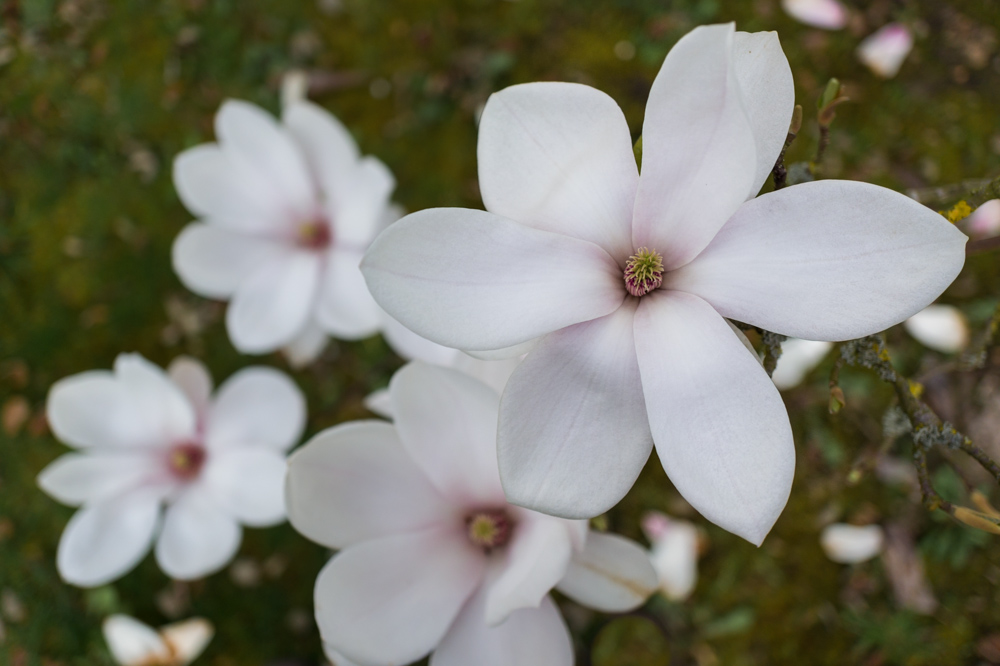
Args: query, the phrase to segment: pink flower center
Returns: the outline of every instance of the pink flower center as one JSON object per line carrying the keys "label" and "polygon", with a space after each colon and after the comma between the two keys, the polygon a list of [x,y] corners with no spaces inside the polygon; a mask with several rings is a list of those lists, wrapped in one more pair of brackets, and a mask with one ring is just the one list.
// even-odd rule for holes
{"label": "pink flower center", "polygon": [[654,250],[643,247],[639,247],[627,262],[623,277],[627,291],[633,296],[640,297],[658,288],[662,285],[664,270],[662,256]]}
{"label": "pink flower center", "polygon": [[328,248],[332,241],[332,230],[330,225],[325,219],[317,218],[316,219],[306,222],[300,224],[297,229],[297,242],[300,247],[312,250],[324,250]]}
{"label": "pink flower center", "polygon": [[180,480],[187,481],[195,479],[199,474],[205,462],[206,454],[204,447],[195,443],[184,443],[172,447],[169,452],[167,461],[171,473]]}
{"label": "pink flower center", "polygon": [[486,551],[501,547],[507,544],[511,535],[513,524],[506,511],[499,509],[495,510],[486,510],[474,512],[466,517],[466,529],[469,540],[475,545],[481,547]]}

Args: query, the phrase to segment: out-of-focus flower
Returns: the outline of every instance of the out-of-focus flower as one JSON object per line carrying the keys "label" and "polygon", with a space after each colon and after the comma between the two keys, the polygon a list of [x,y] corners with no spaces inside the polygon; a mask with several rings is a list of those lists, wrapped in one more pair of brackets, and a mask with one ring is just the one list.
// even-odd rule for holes
{"label": "out-of-focus flower", "polygon": [[1000,199],[993,199],[982,204],[970,215],[966,222],[966,229],[972,238],[986,238],[995,236],[1000,234]]}
{"label": "out-of-focus flower", "polygon": [[346,128],[322,108],[305,101],[292,101],[284,110],[281,123],[255,105],[233,100],[225,102],[216,117],[217,143],[203,144],[181,153],[174,162],[174,185],[187,208],[201,219],[182,230],[173,247],[173,264],[184,285],[204,297],[231,300],[226,317],[227,329],[236,348],[245,353],[264,353],[290,345],[294,359],[300,360],[315,352],[324,333],[343,339],[361,339],[379,331],[383,315],[370,296],[357,266],[364,251],[385,222],[395,181],[385,165],[373,157],[362,157]]}
{"label": "out-of-focus flower", "polygon": [[371,666],[410,663],[433,651],[434,666],[464,666],[489,663],[499,666],[568,666],[574,661],[569,633],[548,592],[554,587],[576,601],[601,610],[619,612],[639,606],[656,587],[656,577],[644,549],[636,543],[611,534],[589,533],[586,522],[556,518],[507,504],[497,469],[495,439],[500,396],[495,390],[458,371],[415,362],[398,371],[389,384],[394,424],[377,421],[350,422],[319,434],[290,458],[286,490],[291,524],[307,537],[339,552],[321,572],[316,585],[316,618],[331,660],[339,664],[346,660]]}
{"label": "out-of-focus flower", "polygon": [[144,557],[156,537],[155,557],[165,573],[177,579],[195,579],[221,569],[237,552],[242,536],[241,524],[266,527],[284,521],[283,482],[286,450],[298,440],[305,423],[305,400],[290,378],[272,368],[250,367],[231,376],[212,397],[212,380],[202,363],[183,357],[173,361],[167,373],[136,354],[122,354],[115,360],[114,371],[90,371],[59,380],[49,392],[47,408],[48,421],[57,437],[80,451],[63,455],[44,469],[38,477],[39,486],[60,503],[81,507],[68,524],[59,543],[57,563],[61,576],[69,583],[86,587],[102,585],[129,571]]}
{"label": "out-of-focus flower", "polygon": [[879,525],[856,526],[842,523],[830,524],[822,530],[820,542],[822,548],[829,559],[835,562],[843,564],[853,564],[866,561],[878,555],[883,550],[885,538],[883,529]]}
{"label": "out-of-focus flower", "polygon": [[913,47],[913,35],[907,27],[898,23],[892,23],[884,26],[874,33],[863,40],[857,49],[857,55],[861,62],[871,69],[875,74],[883,78],[891,78],[895,76]]}
{"label": "out-of-focus flower", "polygon": [[786,13],[798,21],[811,26],[831,30],[837,30],[846,26],[848,19],[848,13],[844,6],[836,0],[782,0],[782,7]]}
{"label": "out-of-focus flower", "polygon": [[915,338],[924,345],[932,349],[945,353],[957,353],[968,345],[970,337],[970,333],[967,321],[963,313],[957,307],[945,305],[931,305],[904,321],[904,328]]}
{"label": "out-of-focus flower", "polygon": [[641,177],[624,115],[610,97],[585,85],[549,82],[514,86],[492,95],[481,116],[478,177],[487,211],[441,208],[413,213],[388,228],[369,248],[361,268],[376,300],[404,325],[435,342],[473,352],[512,348],[511,355],[524,353],[522,345],[541,338],[513,374],[504,392],[497,443],[504,488],[512,503],[571,519],[599,515],[622,498],[634,482],[654,446],[677,490],[706,518],[756,544],[762,541],[784,506],[791,488],[795,453],[786,410],[776,387],[725,319],[733,319],[792,337],[840,341],[876,332],[907,318],[934,300],[962,269],[966,237],[936,213],[895,192],[865,183],[826,180],[795,185],[755,198],[785,141],[795,99],[790,68],[774,33],[736,33],[732,24],[698,27],[675,44],[653,84],[644,123]]}
{"label": "out-of-focus flower", "polygon": [[688,598],[696,586],[698,573],[697,566],[699,555],[699,532],[696,526],[689,522],[671,518],[659,512],[649,512],[642,517],[641,527],[652,545],[650,558],[658,576],[661,591],[669,600],[682,601]]}
{"label": "out-of-focus flower", "polygon": [[773,383],[781,390],[790,389],[800,384],[808,373],[822,361],[833,346],[832,342],[806,340],[795,338],[790,338],[781,343],[781,353],[772,376]]}
{"label": "out-of-focus flower", "polygon": [[119,614],[107,617],[103,624],[103,633],[109,649],[116,662],[122,666],[187,666],[202,653],[215,633],[211,623],[202,618],[194,618],[164,626],[158,631],[129,616]]}

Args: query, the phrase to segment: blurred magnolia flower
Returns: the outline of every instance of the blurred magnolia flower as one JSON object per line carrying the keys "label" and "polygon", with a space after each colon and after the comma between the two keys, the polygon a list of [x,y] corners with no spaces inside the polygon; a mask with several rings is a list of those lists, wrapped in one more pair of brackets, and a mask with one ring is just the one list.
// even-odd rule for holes
{"label": "blurred magnolia flower", "polygon": [[898,23],[891,23],[883,27],[862,41],[857,50],[857,57],[877,75],[883,78],[892,78],[897,74],[902,64],[912,49],[913,45],[913,36],[907,27]]}
{"label": "blurred magnolia flower", "polygon": [[389,384],[394,424],[377,421],[352,422],[322,432],[291,456],[286,490],[290,521],[305,537],[340,551],[320,573],[315,590],[316,619],[332,662],[373,665],[408,664],[433,651],[434,666],[465,666],[488,663],[497,666],[568,666],[574,662],[570,634],[548,593],[554,586],[568,597],[599,610],[619,612],[638,607],[656,587],[656,576],[641,545],[607,533],[588,533],[587,522],[550,517],[506,503],[496,463],[495,437],[500,397],[493,389],[458,371],[415,362],[398,371]]}
{"label": "blurred magnolia flower", "polygon": [[842,523],[830,524],[822,530],[820,542],[822,548],[829,559],[839,564],[853,564],[866,561],[876,556],[882,551],[885,539],[883,530],[879,525],[856,526]]}
{"label": "blurred magnolia flower", "polygon": [[782,0],[782,7],[786,13],[801,23],[820,28],[831,30],[837,30],[846,26],[848,19],[848,13],[844,6],[836,0]]}
{"label": "blurred magnolia flower", "polygon": [[218,143],[203,144],[182,152],[174,162],[174,184],[185,206],[201,220],[185,227],[173,245],[173,265],[186,287],[205,297],[231,300],[225,320],[234,346],[243,353],[263,353],[287,346],[293,362],[306,362],[320,352],[328,334],[341,339],[359,339],[375,334],[381,326],[384,316],[369,294],[358,268],[363,252],[391,215],[389,200],[395,181],[385,165],[373,157],[362,157],[348,131],[330,113],[306,101],[292,101],[286,106],[280,123],[259,107],[242,101],[226,101],[215,118]]}
{"label": "blurred magnolia flower", "polygon": [[945,305],[930,305],[908,319],[904,323],[904,329],[925,346],[944,353],[957,353],[968,345],[970,337],[970,333],[967,321],[963,313],[956,307]]}
{"label": "blurred magnolia flower", "polygon": [[809,372],[819,365],[833,346],[832,342],[806,340],[795,338],[787,338],[781,345],[781,353],[771,379],[779,389],[783,390],[792,388],[800,384]]}
{"label": "blurred magnolia flower", "polygon": [[299,438],[305,422],[305,401],[296,385],[282,373],[267,367],[245,368],[228,379],[212,397],[212,379],[202,364],[184,356],[174,361],[166,373],[137,354],[122,354],[115,360],[114,371],[89,371],[60,380],[49,390],[47,418],[57,437],[80,451],[63,455],[40,472],[38,485],[58,502],[81,507],[69,522],[58,545],[57,567],[68,583],[86,587],[102,585],[128,572],[144,557],[156,537],[155,557],[164,572],[176,579],[192,579],[212,573],[226,564],[236,553],[242,537],[241,523],[262,528],[285,520],[283,494],[285,451]]}
{"label": "blurred magnolia flower", "polygon": [[690,522],[673,519],[659,512],[649,512],[642,517],[641,527],[652,545],[650,558],[659,580],[659,589],[669,600],[682,601],[689,597],[697,582],[697,566],[699,555],[699,533],[697,527]]}
{"label": "blurred magnolia flower", "polygon": [[993,199],[982,204],[967,218],[966,225],[966,229],[972,238],[985,238],[1000,235],[1000,199]]}
{"label": "blurred magnolia flower", "polygon": [[187,666],[202,653],[215,633],[211,623],[202,618],[195,618],[165,626],[158,631],[129,616],[119,614],[107,617],[103,624],[103,633],[109,649],[116,662],[122,666]]}
{"label": "blurred magnolia flower", "polygon": [[860,182],[828,180],[799,184],[754,198],[769,175],[786,136],[795,100],[791,71],[774,33],[736,33],[732,24],[698,27],[675,44],[653,84],[646,112],[640,177],[626,120],[611,97],[584,85],[552,82],[517,85],[492,95],[481,118],[478,155],[479,181],[487,211],[441,208],[413,213],[383,231],[368,250],[361,268],[376,300],[405,326],[435,342],[476,353],[513,347],[512,355],[524,353],[523,345],[541,338],[512,375],[503,396],[497,449],[504,488],[511,503],[567,518],[598,516],[623,497],[641,471],[655,442],[662,465],[681,494],[709,520],[759,545],[784,507],[791,488],[795,453],[786,410],[776,387],[725,319],[732,319],[790,336],[818,340],[845,340],[873,333],[901,321],[933,301],[962,269],[966,237],[936,213],[896,192]]}

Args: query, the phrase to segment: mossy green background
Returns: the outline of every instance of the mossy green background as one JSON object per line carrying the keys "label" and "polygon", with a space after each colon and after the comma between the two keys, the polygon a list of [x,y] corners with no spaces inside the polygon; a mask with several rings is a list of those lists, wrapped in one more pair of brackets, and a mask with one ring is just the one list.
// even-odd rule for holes
{"label": "mossy green background", "polygon": [[[217,666],[320,663],[319,635],[309,621],[313,581],[327,554],[286,527],[246,531],[240,567],[265,570],[256,582],[228,570],[178,589],[149,559],[115,584],[89,592],[62,584],[54,568],[56,543],[71,510],[56,504],[34,486],[36,473],[65,450],[44,428],[44,399],[51,382],[72,373],[111,366],[117,352],[136,351],[163,365],[182,352],[204,359],[219,381],[246,364],[267,363],[291,372],[310,400],[309,434],[366,414],[361,401],[371,389],[384,385],[399,362],[379,338],[331,347],[316,366],[294,373],[279,355],[248,359],[234,352],[222,325],[223,307],[187,293],[170,269],[170,243],[190,218],[172,189],[170,161],[182,149],[213,139],[212,116],[225,98],[243,98],[277,112],[280,76],[291,67],[310,69],[318,86],[312,97],[344,121],[365,151],[385,160],[399,181],[395,199],[411,211],[432,206],[481,206],[476,179],[476,114],[491,92],[520,81],[567,80],[593,84],[618,100],[637,139],[648,89],[665,54],[681,35],[697,24],[734,20],[743,31],[777,30],[795,75],[797,100],[806,108],[806,123],[788,161],[809,160],[816,146],[815,99],[831,76],[842,79],[853,102],[839,108],[822,176],[862,179],[902,190],[1000,174],[1000,8],[994,0],[857,2],[851,28],[830,34],[788,19],[775,0],[546,0],[247,0],[5,0],[0,7],[0,398],[6,420],[0,443],[0,665],[35,666],[111,664],[99,628],[105,614],[126,611],[155,626],[170,620],[165,611],[211,618],[218,633],[200,662]],[[760,550],[694,516],[705,528],[709,542],[696,592],[685,604],[654,598],[640,614],[614,619],[563,603],[582,665],[896,664],[910,666],[986,663],[981,641],[1000,630],[1000,559],[994,538],[925,513],[910,493],[868,476],[851,486],[846,475],[857,457],[881,444],[879,420],[892,399],[889,390],[861,371],[844,372],[849,406],[836,419],[826,413],[826,361],[805,386],[786,394],[798,446],[797,476],[788,507]],[[827,561],[817,543],[822,520],[860,515],[886,522],[905,520],[912,527],[941,607],[929,617],[898,609],[880,559],[848,568]],[[853,54],[859,39],[889,20],[904,20],[917,29],[917,46],[897,77],[883,82],[858,63]],[[655,458],[625,501],[605,518],[611,528],[639,539],[638,518],[646,509],[684,510]],[[1000,271],[995,253],[975,256],[945,298],[981,324],[1000,297]],[[889,341],[902,367],[914,374],[947,362],[893,330]],[[972,396],[980,375],[944,386],[958,401]],[[939,469],[941,488],[958,483]]]}

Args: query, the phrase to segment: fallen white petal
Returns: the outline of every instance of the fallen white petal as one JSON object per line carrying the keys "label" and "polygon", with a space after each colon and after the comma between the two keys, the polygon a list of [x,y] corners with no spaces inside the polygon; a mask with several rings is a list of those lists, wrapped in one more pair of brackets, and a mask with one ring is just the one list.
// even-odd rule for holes
{"label": "fallen white petal", "polygon": [[885,538],[882,528],[878,525],[857,526],[839,523],[829,525],[823,529],[820,538],[820,543],[827,557],[835,562],[843,564],[853,564],[866,561],[878,555],[883,549]]}
{"label": "fallen white petal", "polygon": [[694,525],[686,521],[672,519],[662,514],[650,513],[643,517],[642,524],[645,532],[652,543],[652,548],[649,557],[656,572],[660,590],[669,600],[682,601],[688,598],[696,586],[698,574],[697,568],[698,558],[698,530]]}
{"label": "fallen white petal", "polygon": [[829,30],[839,30],[846,26],[848,18],[848,13],[842,4],[836,0],[782,0],[782,7],[786,13],[798,21],[811,26]]}
{"label": "fallen white petal", "polygon": [[106,617],[102,625],[102,631],[110,652],[117,663],[123,666],[144,666],[151,663],[167,663],[171,656],[171,651],[158,632],[147,625],[127,615],[117,614]]}
{"label": "fallen white petal", "polygon": [[781,354],[772,375],[773,382],[779,389],[784,390],[792,388],[800,384],[810,371],[822,362],[833,346],[831,342],[806,340],[795,338],[789,338],[781,343]]}
{"label": "fallen white petal", "polygon": [[214,634],[214,628],[211,622],[203,618],[193,618],[164,626],[160,630],[160,634],[164,641],[172,650],[177,666],[185,666],[193,661],[204,651]]}
{"label": "fallen white petal", "polygon": [[908,319],[904,323],[905,330],[920,342],[931,349],[950,354],[959,352],[969,344],[970,332],[966,318],[959,309],[952,306],[942,305],[930,305]]}
{"label": "fallen white petal", "polygon": [[896,75],[913,47],[913,35],[907,27],[899,23],[892,23],[884,26],[861,42],[856,52],[859,59],[877,75],[883,78],[891,78]]}

